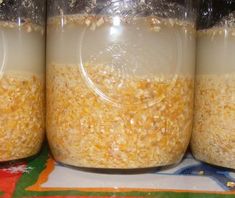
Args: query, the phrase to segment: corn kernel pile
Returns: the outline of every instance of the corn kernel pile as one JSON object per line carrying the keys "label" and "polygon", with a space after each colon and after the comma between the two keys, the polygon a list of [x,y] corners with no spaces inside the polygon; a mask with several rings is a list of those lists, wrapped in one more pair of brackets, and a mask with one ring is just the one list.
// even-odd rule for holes
{"label": "corn kernel pile", "polygon": [[25,158],[31,156],[35,154],[39,151],[41,144],[43,140],[44,132],[44,102],[45,104],[44,95],[44,86],[43,79],[34,75],[30,74],[14,73],[6,73],[0,76],[0,161],[6,161]]}
{"label": "corn kernel pile", "polygon": [[195,116],[194,127],[191,145],[195,157],[206,162],[221,166],[232,168],[235,168],[235,99],[235,74],[225,74],[223,75],[199,75],[197,78],[197,82],[195,108]]}
{"label": "corn kernel pile", "polygon": [[[175,163],[180,160],[186,149],[190,139],[192,123],[193,89],[193,77],[184,75],[166,76],[139,77],[131,75],[121,76],[117,75],[117,71],[111,69],[107,66],[96,65],[86,65],[85,69],[88,76],[86,78],[82,75],[78,65],[71,65],[49,64],[47,70],[47,128],[49,143],[55,159],[63,163],[83,167],[110,168],[130,168],[153,167]],[[89,83],[92,79],[93,88]]]}

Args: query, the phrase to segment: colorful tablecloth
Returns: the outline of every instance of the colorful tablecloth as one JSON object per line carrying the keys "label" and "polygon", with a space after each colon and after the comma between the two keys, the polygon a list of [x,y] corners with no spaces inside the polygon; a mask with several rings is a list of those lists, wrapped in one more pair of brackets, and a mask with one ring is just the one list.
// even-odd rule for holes
{"label": "colorful tablecloth", "polygon": [[184,159],[179,165],[171,167],[159,169],[153,169],[146,172],[131,174],[117,174],[92,172],[76,169],[57,164],[50,156],[46,145],[38,156],[21,163],[16,163],[9,165],[0,165],[0,198],[33,197],[51,197],[55,198],[91,197],[145,197],[168,198],[235,198],[235,171],[208,165],[194,160],[190,154],[187,154]]}

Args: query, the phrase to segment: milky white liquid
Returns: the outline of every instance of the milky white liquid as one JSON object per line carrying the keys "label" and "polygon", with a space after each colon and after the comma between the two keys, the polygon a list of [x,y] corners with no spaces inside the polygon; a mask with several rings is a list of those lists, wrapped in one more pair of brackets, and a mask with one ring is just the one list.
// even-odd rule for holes
{"label": "milky white liquid", "polygon": [[94,30],[92,30],[85,25],[81,25],[70,23],[60,26],[48,26],[47,49],[47,61],[48,65],[55,63],[63,65],[66,64],[80,64],[91,63],[111,66],[120,69],[124,72],[140,75],[173,74],[188,74],[192,75],[194,72],[194,53],[195,43],[194,34],[190,32],[187,26],[183,27],[183,25],[159,25],[159,31],[152,31],[148,22],[146,22],[146,18],[139,18],[135,22],[126,24],[121,22],[117,24],[117,21],[112,24],[104,24]]}
{"label": "milky white liquid", "polygon": [[199,33],[198,39],[197,58],[197,74],[228,74],[235,73],[235,27],[234,29],[218,28],[215,28]]}
{"label": "milky white liquid", "polygon": [[44,75],[45,59],[44,61],[45,48],[44,50],[45,42],[44,37],[41,31],[27,31],[23,27],[21,28],[16,26],[16,23],[14,27],[10,27],[6,26],[4,27],[0,25],[0,73],[2,74],[11,72],[24,73],[31,73],[39,75]]}

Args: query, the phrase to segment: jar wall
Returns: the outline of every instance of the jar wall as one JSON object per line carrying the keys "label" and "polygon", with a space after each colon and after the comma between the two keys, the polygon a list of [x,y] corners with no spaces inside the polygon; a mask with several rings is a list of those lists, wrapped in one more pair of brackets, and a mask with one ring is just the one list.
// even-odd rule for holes
{"label": "jar wall", "polygon": [[83,167],[104,168],[140,168],[160,166],[176,163],[181,159],[187,147],[191,133],[194,77],[195,29],[192,3],[188,1],[179,3],[170,1],[68,1],[48,1],[49,15],[48,19],[47,46],[47,133],[50,146],[55,159],[66,164]]}
{"label": "jar wall", "polygon": [[44,31],[45,7],[45,1],[38,1],[24,0],[16,1],[2,0],[0,6],[0,115],[0,162],[25,158],[34,155],[39,151],[44,135],[45,126],[44,122],[45,102],[44,86],[45,70],[45,35]]}
{"label": "jar wall", "polygon": [[200,19],[205,23],[200,23],[198,32],[197,63],[196,86],[195,116],[194,127],[191,145],[194,156],[198,159],[212,164],[231,168],[235,168],[235,85],[235,58],[234,54],[235,48],[235,1],[202,1],[201,4]]}

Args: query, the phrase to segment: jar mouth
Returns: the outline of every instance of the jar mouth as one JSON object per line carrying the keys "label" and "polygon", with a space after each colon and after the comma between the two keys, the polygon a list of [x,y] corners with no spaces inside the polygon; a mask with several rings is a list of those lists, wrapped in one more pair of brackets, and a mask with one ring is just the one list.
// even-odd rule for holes
{"label": "jar mouth", "polygon": [[75,1],[71,3],[70,1],[66,2],[59,1],[55,7],[54,3],[49,1],[49,9],[48,16],[50,17],[68,15],[74,14],[95,15],[115,16],[119,16],[123,18],[128,17],[154,16],[164,18],[170,18],[177,19],[194,22],[196,18],[196,6],[191,1],[187,3],[183,1],[175,0],[160,1],[152,0],[137,0],[139,1],[131,0],[126,1],[120,0],[99,0],[79,1]]}
{"label": "jar mouth", "polygon": [[215,27],[227,27],[227,28],[231,27],[235,27],[235,2],[233,1],[205,1],[200,3],[198,18],[197,23],[197,27],[199,30],[208,29]]}
{"label": "jar mouth", "polygon": [[34,24],[40,25],[44,25],[45,23],[45,0],[28,0],[24,1],[14,0],[8,1],[10,0],[4,0],[4,1],[0,3],[0,21],[8,21],[12,22],[19,23],[19,20],[22,20],[22,24],[24,21],[29,20]]}

